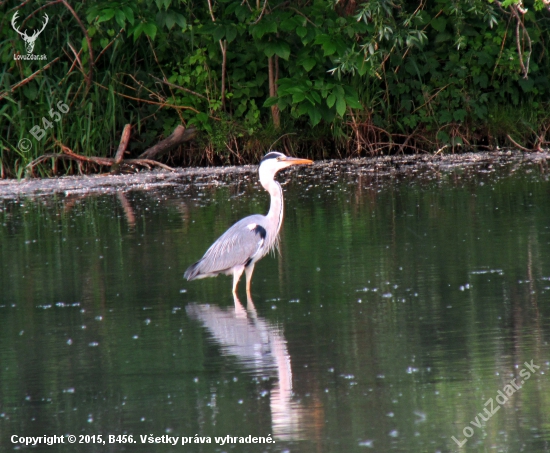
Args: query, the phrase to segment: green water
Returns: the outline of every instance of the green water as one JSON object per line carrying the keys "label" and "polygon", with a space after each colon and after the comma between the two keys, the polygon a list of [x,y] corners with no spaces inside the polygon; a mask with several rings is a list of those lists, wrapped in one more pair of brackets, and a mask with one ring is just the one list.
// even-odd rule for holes
{"label": "green water", "polygon": [[[284,183],[286,214],[279,253],[258,262],[252,284],[253,304],[247,305],[242,281],[241,302],[232,301],[230,276],[187,282],[181,275],[229,225],[246,214],[267,212],[268,200],[253,174],[188,186],[186,180],[164,189],[86,196],[72,195],[0,201],[0,451],[22,448],[11,436],[77,435],[102,435],[105,442],[38,446],[32,452],[170,451],[217,452],[450,452],[537,452],[550,450],[550,346],[550,184],[544,166],[510,164],[381,175],[352,165],[301,168],[279,176]],[[209,437],[212,443],[142,444],[139,435]],[[273,444],[216,443],[215,437],[271,437]],[[516,376],[525,383],[501,405],[495,399]],[[108,435],[133,435],[134,444],[109,443]],[[482,411],[491,397],[495,414],[489,418]],[[531,361],[537,367],[527,380],[524,370]]]}

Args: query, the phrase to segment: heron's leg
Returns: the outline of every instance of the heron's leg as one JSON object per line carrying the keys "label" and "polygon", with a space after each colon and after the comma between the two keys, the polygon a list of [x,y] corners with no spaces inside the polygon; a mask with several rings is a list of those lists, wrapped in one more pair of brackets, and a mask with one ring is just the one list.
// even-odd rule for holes
{"label": "heron's leg", "polygon": [[233,267],[233,295],[237,296],[236,295],[237,293],[237,288],[238,282],[243,272],[244,268],[244,266]]}
{"label": "heron's leg", "polygon": [[251,263],[250,265],[245,268],[246,278],[246,289],[247,297],[251,298],[250,296],[250,292],[251,280],[254,269],[255,264]]}

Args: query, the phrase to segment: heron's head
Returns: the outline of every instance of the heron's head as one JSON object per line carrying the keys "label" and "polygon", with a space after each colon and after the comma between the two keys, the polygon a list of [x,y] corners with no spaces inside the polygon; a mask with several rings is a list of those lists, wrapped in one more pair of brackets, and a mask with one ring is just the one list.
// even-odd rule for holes
{"label": "heron's head", "polygon": [[260,180],[262,184],[270,179],[273,180],[276,173],[281,170],[290,166],[300,164],[312,164],[313,160],[299,158],[289,157],[277,151],[272,151],[265,155],[260,162],[259,166]]}

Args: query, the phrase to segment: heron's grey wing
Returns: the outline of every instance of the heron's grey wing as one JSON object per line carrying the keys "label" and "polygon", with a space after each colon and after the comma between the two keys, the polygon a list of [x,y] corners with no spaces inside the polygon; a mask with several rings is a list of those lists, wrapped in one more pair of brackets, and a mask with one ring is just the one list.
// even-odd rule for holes
{"label": "heron's grey wing", "polygon": [[266,235],[266,230],[262,225],[265,221],[265,217],[260,215],[253,215],[240,220],[227,230],[223,235],[219,237],[200,260],[189,268],[184,275],[189,280],[203,276],[214,275],[221,273],[230,271],[234,266],[245,265],[256,255],[265,243]]}

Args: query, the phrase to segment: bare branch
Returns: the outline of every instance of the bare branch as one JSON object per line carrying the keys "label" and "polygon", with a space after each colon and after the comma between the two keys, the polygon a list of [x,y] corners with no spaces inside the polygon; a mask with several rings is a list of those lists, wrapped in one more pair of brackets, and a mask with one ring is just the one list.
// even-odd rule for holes
{"label": "bare branch", "polygon": [[172,87],[176,88],[194,95],[201,98],[206,99],[207,99],[207,97],[201,94],[191,90],[172,83],[167,81],[168,80],[162,80],[150,74],[149,75],[150,77],[160,83],[162,83]]}
{"label": "bare branch", "polygon": [[10,93],[11,93],[18,88],[26,84],[36,77],[39,74],[47,69],[54,63],[58,61],[61,57],[57,57],[49,63],[28,77],[21,81],[16,84],[12,85],[8,90],[1,93],[0,94],[0,100],[2,99]]}
{"label": "bare branch", "polygon": [[75,18],[80,26],[85,36],[88,46],[89,55],[90,59],[89,64],[90,66],[89,71],[86,75],[86,93],[88,92],[91,86],[93,75],[94,59],[91,40],[89,36],[86,28],[70,4],[65,0],[61,0],[62,2]]}

